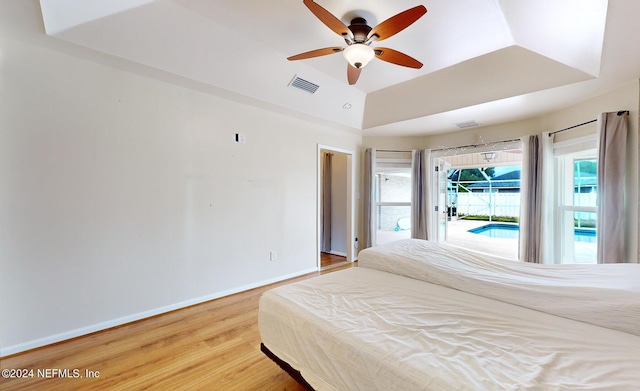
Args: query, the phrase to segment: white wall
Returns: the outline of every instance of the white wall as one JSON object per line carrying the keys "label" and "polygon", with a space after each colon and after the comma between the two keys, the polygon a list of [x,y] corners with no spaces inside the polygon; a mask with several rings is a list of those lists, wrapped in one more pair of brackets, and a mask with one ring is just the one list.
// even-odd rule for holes
{"label": "white wall", "polygon": [[[318,144],[359,151],[360,137],[326,127],[232,102],[13,40],[0,39],[0,252],[0,320],[0,353],[4,355],[46,344],[185,305],[315,270],[317,251],[317,168],[316,153]],[[246,144],[234,143],[235,132],[246,134]],[[269,262],[269,251],[277,251],[278,261]]]}

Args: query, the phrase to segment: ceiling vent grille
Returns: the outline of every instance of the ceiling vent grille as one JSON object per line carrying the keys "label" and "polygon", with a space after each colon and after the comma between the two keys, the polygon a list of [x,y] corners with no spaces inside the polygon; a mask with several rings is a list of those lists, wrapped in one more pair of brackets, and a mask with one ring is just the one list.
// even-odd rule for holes
{"label": "ceiling vent grille", "polygon": [[481,124],[475,121],[465,121],[467,122],[462,122],[454,124],[460,128],[468,128],[478,126]]}
{"label": "ceiling vent grille", "polygon": [[311,94],[315,93],[319,87],[319,85],[317,85],[299,77],[296,74],[289,84],[289,86],[294,87],[303,91],[307,92]]}

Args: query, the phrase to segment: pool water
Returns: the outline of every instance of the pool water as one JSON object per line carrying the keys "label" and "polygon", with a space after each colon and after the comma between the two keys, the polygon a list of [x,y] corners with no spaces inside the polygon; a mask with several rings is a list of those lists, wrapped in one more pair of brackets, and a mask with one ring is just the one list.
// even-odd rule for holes
{"label": "pool water", "polygon": [[490,237],[497,238],[517,239],[519,236],[519,226],[510,224],[492,223],[485,225],[467,231],[472,233]]}
{"label": "pool water", "polygon": [[[490,223],[467,231],[469,232],[495,238],[518,239],[519,235],[519,226],[512,224]],[[585,229],[575,229],[574,238],[576,242],[596,243],[596,234],[595,230]]]}

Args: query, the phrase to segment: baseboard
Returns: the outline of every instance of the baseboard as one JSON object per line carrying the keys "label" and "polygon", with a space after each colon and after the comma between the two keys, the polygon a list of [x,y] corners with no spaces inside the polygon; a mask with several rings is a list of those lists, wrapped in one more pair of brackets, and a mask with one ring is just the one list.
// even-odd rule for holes
{"label": "baseboard", "polygon": [[238,293],[303,275],[316,272],[318,268],[314,268],[250,284],[200,297],[138,313],[61,333],[18,344],[5,347],[0,347],[0,357],[4,357],[68,340],[122,325],[176,310]]}
{"label": "baseboard", "polygon": [[343,252],[333,251],[334,250],[328,252],[328,254],[330,254],[340,256],[346,257],[347,255],[347,254]]}

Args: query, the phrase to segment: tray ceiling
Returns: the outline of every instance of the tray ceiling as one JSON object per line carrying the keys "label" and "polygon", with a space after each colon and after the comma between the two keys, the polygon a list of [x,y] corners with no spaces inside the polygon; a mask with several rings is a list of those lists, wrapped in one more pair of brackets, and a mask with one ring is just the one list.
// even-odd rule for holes
{"label": "tray ceiling", "polygon": [[[354,16],[363,16],[371,26],[417,4],[424,4],[429,12],[410,27],[385,41],[384,45],[408,54],[425,64],[420,70],[401,67],[375,59],[364,68],[357,84],[349,87],[346,78],[346,63],[341,54],[291,62],[285,57],[309,50],[331,46],[344,46],[344,41],[323,24],[298,0],[259,1],[255,0],[126,0],[114,1],[40,0],[46,35],[173,75],[186,82],[212,88],[224,95],[278,111],[358,130],[367,135],[439,133],[458,129],[454,123],[474,120],[484,125],[529,117],[570,105],[606,89],[608,85],[638,78],[639,53],[637,42],[630,48],[622,48],[614,42],[625,34],[640,35],[634,15],[640,14],[640,3],[633,0],[555,0],[524,1],[486,0],[427,1],[322,0],[316,1],[347,24]],[[295,75],[319,86],[313,95],[288,86]],[[625,57],[623,50],[636,52]]]}

